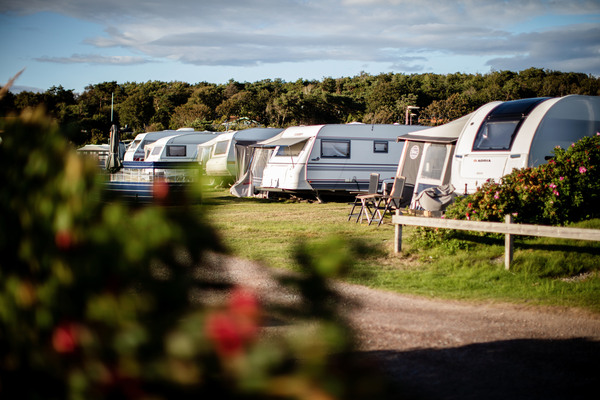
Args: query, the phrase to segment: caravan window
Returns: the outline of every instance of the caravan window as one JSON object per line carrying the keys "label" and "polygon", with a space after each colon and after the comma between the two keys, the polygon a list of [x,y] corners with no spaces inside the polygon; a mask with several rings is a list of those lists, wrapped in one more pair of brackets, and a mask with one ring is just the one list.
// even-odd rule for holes
{"label": "caravan window", "polygon": [[516,120],[486,121],[481,127],[475,139],[473,150],[476,151],[495,151],[510,150],[513,140],[520,125],[521,119]]}
{"label": "caravan window", "polygon": [[304,147],[307,142],[308,141],[303,141],[289,146],[279,146],[279,147],[275,155],[276,157],[280,156],[284,156],[293,157],[298,156],[304,148]]}
{"label": "caravan window", "polygon": [[152,149],[151,155],[158,155],[160,154],[162,150],[162,146],[157,146]]}
{"label": "caravan window", "polygon": [[326,158],[350,158],[350,140],[325,140],[321,140],[321,157]]}
{"label": "caravan window", "polygon": [[388,141],[374,141],[374,145],[373,149],[374,153],[388,153]]}
{"label": "caravan window", "polygon": [[226,153],[228,147],[229,141],[220,141],[216,143],[214,147],[214,155],[221,155]]}
{"label": "caravan window", "polygon": [[166,155],[170,157],[185,157],[186,155],[186,146],[184,145],[169,145],[168,147],[167,145]]}
{"label": "caravan window", "polygon": [[447,148],[446,145],[438,144],[431,144],[428,148],[424,156],[423,165],[421,176],[422,178],[438,180],[442,179],[442,174],[444,167],[444,163],[446,159]]}

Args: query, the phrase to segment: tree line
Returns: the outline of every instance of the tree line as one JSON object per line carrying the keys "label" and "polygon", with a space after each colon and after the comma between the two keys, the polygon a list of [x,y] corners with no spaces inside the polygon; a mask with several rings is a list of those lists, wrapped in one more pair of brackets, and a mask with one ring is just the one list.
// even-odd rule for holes
{"label": "tree line", "polygon": [[286,82],[280,79],[268,79],[250,83],[231,80],[227,84],[148,81],[144,83],[129,83],[105,82],[87,86],[83,93],[76,93],[61,86],[54,86],[42,93],[24,91],[16,94],[8,93],[0,102],[0,117],[41,105],[56,119],[63,133],[76,145],[107,142],[112,118],[123,129],[124,137],[131,138],[139,132],[192,127],[198,130],[221,131],[227,129],[239,129],[242,121],[244,127],[256,125],[275,127],[331,123],[404,123],[407,106],[418,107],[418,122],[425,125],[439,125],[460,117],[491,101],[504,101],[534,97],[558,97],[570,94],[600,95],[600,78],[581,73],[567,73],[534,68],[518,72],[496,71],[485,74],[402,74],[390,73],[375,75],[363,73],[353,77],[332,78],[326,77],[319,81],[300,79],[294,82]]}

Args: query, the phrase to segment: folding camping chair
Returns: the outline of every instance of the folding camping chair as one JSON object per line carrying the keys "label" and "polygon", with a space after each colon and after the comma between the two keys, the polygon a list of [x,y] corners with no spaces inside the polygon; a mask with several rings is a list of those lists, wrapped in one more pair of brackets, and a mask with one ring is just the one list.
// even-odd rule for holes
{"label": "folding camping chair", "polygon": [[[349,222],[352,218],[356,218],[356,222],[362,221],[363,215],[367,214],[366,215],[369,220],[370,216],[371,208],[374,207],[374,195],[376,195],[378,190],[380,174],[376,173],[371,173],[370,176],[368,190],[367,192],[351,192],[357,194],[354,201],[352,208],[348,216],[348,220]],[[360,208],[357,213],[355,210],[358,206]]]}
{"label": "folding camping chair", "polygon": [[392,210],[399,210],[405,184],[406,178],[402,176],[396,176],[391,190],[389,194],[376,195],[374,201],[376,202],[370,218],[369,219],[369,226],[373,221],[378,222],[378,226],[381,225],[386,213],[391,213]]}

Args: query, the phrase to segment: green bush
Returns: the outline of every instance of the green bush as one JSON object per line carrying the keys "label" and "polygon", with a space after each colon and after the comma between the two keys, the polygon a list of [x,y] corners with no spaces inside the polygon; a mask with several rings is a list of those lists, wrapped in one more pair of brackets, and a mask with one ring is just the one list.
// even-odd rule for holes
{"label": "green bush", "polygon": [[287,278],[284,282],[298,289],[299,304],[309,304],[311,308],[295,309],[296,305],[277,310],[291,328],[281,335],[259,335],[271,312],[258,302],[256,294],[242,287],[231,287],[218,262],[205,263],[206,251],[223,251],[216,232],[206,224],[202,208],[184,202],[176,207],[147,206],[141,207],[103,199],[102,186],[94,163],[81,157],[64,141],[56,126],[39,111],[27,111],[21,116],[0,120],[0,210],[0,398],[79,399],[126,398],[176,399],[217,397],[282,398],[314,396],[372,398],[382,386],[372,384],[373,373],[355,374],[341,355],[336,369],[330,353],[346,354],[353,344],[342,320],[332,317],[336,298],[328,289],[324,274],[349,260],[329,254],[324,258],[300,252],[299,258],[309,271],[305,276]]}
{"label": "green bush", "polygon": [[445,217],[455,219],[467,219],[487,221],[503,221],[506,214],[512,214],[516,222],[551,225],[563,225],[600,216],[600,168],[600,134],[590,137],[585,137],[573,144],[567,149],[555,148],[553,158],[547,163],[534,168],[527,168],[516,170],[501,179],[499,183],[492,180],[486,182],[473,194],[458,198],[447,210]]}

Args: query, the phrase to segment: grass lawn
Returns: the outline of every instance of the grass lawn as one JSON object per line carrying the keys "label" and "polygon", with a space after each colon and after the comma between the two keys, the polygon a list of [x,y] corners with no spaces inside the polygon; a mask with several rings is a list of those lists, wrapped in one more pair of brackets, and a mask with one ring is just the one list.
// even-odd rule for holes
{"label": "grass lawn", "polygon": [[[455,233],[452,237],[441,240],[431,233],[426,234],[413,227],[404,227],[403,253],[393,253],[394,228],[389,220],[379,227],[346,221],[350,206],[344,202],[318,203],[235,198],[224,189],[205,192],[205,202],[211,222],[218,230],[223,242],[235,256],[258,261],[274,268],[296,269],[295,252],[300,242],[323,253],[345,252],[351,254],[354,264],[343,280],[375,288],[430,297],[479,301],[499,301],[538,305],[547,305],[583,308],[600,313],[600,243],[557,239],[516,237],[514,259],[510,272],[504,269],[504,239],[468,233]],[[600,229],[600,220],[584,222],[580,227]]]}

